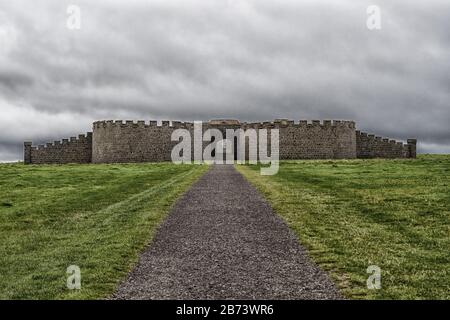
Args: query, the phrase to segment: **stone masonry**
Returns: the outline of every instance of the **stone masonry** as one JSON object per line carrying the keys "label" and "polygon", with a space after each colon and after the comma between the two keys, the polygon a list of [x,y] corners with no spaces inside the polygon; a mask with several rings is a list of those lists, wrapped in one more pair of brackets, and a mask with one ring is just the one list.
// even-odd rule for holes
{"label": "stone masonry", "polygon": [[[178,141],[171,141],[172,132],[176,129],[183,128],[190,131],[193,138],[193,122],[163,121],[160,125],[155,121],[146,122],[142,121],[114,121],[110,120],[93,122],[93,132],[64,140],[33,147],[31,142],[24,142],[24,164],[31,164],[100,163],[126,163],[171,161],[171,151]],[[270,137],[270,129],[279,129],[279,146],[280,160],[287,159],[343,159],[366,158],[416,158],[416,139],[408,139],[406,144],[358,131],[353,121],[326,120],[322,122],[316,119],[311,122],[304,120],[296,121],[284,119],[278,119],[272,122],[242,123],[236,120],[213,120],[203,123],[203,131],[215,128],[220,130],[224,135],[226,129],[267,129]],[[202,142],[204,147],[210,142]]]}

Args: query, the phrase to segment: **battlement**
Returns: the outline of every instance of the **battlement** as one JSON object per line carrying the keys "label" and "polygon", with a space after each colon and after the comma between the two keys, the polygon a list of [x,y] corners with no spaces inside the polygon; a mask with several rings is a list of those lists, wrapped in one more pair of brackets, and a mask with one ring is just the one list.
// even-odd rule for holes
{"label": "battlement", "polygon": [[356,130],[357,154],[357,158],[416,158],[416,147],[417,139],[408,139],[406,145],[402,142],[370,134]]}
{"label": "battlement", "polygon": [[252,122],[250,123],[244,122],[240,124],[244,127],[253,128],[272,128],[295,127],[293,128],[300,127],[340,127],[355,128],[355,121],[339,120],[298,120],[298,121],[286,119],[277,119],[273,121],[257,122]]}
{"label": "battlement", "polygon": [[27,164],[53,164],[76,163],[90,163],[92,160],[92,141],[93,133],[89,132],[86,134],[81,134],[77,137],[73,137],[56,141],[42,145],[33,146],[31,142],[24,142],[24,162]]}
{"label": "battlement", "polygon": [[127,128],[156,128],[154,127],[161,128],[165,127],[174,128],[188,128],[193,127],[194,123],[192,122],[170,121],[164,120],[159,122],[155,120],[139,120],[135,121],[129,120],[106,120],[102,121],[97,121],[93,123],[93,129],[108,128],[116,127]]}
{"label": "battlement", "polygon": [[[346,120],[298,120],[298,121],[286,119],[275,119],[274,121],[254,122],[241,122],[237,120],[226,119],[224,120],[211,120],[203,123],[205,127],[212,126],[212,127],[219,126],[231,126],[233,127],[238,126],[250,128],[264,128],[309,126],[310,127],[314,126],[323,127],[342,127],[355,128],[355,122]],[[135,121],[129,120],[104,120],[100,121],[93,122],[93,129],[113,127],[144,128],[159,127],[182,128],[192,128],[195,122],[168,121],[164,120],[159,122],[155,120],[139,120]]]}
{"label": "battlement", "polygon": [[84,143],[90,141],[92,141],[92,132],[89,132],[85,134],[81,134],[76,137],[72,137],[65,139],[58,140],[53,142],[47,143],[43,145],[37,145],[33,146],[31,142],[27,142],[32,145],[30,145],[31,150],[42,150],[56,148],[60,148],[61,146],[65,146],[70,144],[73,143]]}
{"label": "battlement", "polygon": [[[170,161],[171,157],[171,151],[177,142],[171,140],[172,132],[177,129],[187,129],[192,133],[195,122],[143,120],[102,120],[93,123],[93,132],[37,146],[33,146],[29,141],[24,144],[24,155],[25,163],[68,163],[72,162],[83,163],[149,162]],[[272,121],[256,122],[242,122],[232,119],[215,119],[203,122],[202,129],[217,128],[224,134],[226,129],[279,129],[280,145],[279,149],[280,159],[341,159],[382,157],[387,158],[414,158],[416,154],[416,139],[410,139],[405,143],[385,138],[356,130],[355,122],[347,120],[302,120],[276,119]]]}

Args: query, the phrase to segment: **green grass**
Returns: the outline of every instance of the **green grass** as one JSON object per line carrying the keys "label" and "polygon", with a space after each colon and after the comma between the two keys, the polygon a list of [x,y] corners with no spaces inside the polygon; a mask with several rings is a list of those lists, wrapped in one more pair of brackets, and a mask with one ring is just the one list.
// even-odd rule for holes
{"label": "green grass", "polygon": [[[424,155],[415,160],[352,160],[330,161],[289,161],[281,163],[279,173],[274,176],[260,176],[258,166],[236,166],[258,188],[299,237],[301,243],[308,248],[313,260],[329,272],[346,297],[360,299],[450,299],[450,156]],[[381,267],[381,290],[367,290],[366,282],[368,275],[365,271],[370,264]]]}
{"label": "green grass", "polygon": [[[156,164],[29,166],[18,164],[0,164],[0,299],[85,299],[108,297],[136,262],[139,254],[151,239],[156,229],[176,199],[206,170],[207,166],[178,165],[166,164]],[[66,270],[69,265],[78,265],[81,270],[82,290],[69,290],[66,286]]]}

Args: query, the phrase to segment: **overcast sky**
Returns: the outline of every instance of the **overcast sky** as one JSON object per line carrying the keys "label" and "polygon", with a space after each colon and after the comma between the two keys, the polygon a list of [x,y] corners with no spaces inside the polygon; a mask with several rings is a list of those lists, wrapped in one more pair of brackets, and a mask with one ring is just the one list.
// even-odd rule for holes
{"label": "overcast sky", "polygon": [[[244,121],[262,121],[276,118],[305,119],[355,119],[360,130],[397,139],[418,138],[420,152],[450,153],[450,0],[399,0],[367,1],[363,0],[253,1],[226,0],[128,1],[0,0],[0,161],[22,159],[23,140],[31,140],[36,143],[61,139],[91,130],[92,121],[105,119],[142,120],[206,120],[212,118],[234,118]],[[381,30],[369,30],[366,25],[368,6],[375,4],[381,8]],[[81,30],[71,30],[67,26],[67,8],[71,3],[81,8]]]}

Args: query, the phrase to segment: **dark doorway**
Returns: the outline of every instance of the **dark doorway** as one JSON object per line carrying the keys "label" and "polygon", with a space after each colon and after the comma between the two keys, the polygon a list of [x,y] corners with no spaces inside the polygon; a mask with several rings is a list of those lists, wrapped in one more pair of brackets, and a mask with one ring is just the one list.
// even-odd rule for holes
{"label": "dark doorway", "polygon": [[[215,158],[216,152],[215,148],[213,148],[211,152],[211,157],[214,158]],[[211,138],[211,142],[212,144],[215,140],[215,136],[212,136]]]}
{"label": "dark doorway", "polygon": [[234,151],[233,149],[234,157],[234,161],[237,161],[238,157],[237,151],[238,147],[238,137],[235,136],[234,139],[233,143]]}

